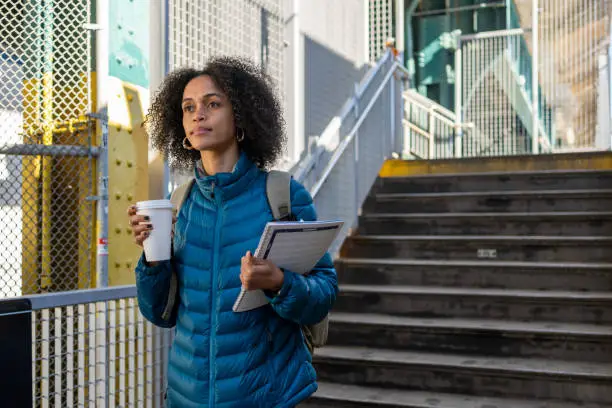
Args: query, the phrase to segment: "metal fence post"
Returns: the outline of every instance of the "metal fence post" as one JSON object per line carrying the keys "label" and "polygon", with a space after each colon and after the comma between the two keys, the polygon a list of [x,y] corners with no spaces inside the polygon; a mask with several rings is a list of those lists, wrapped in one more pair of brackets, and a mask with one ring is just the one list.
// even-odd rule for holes
{"label": "metal fence post", "polygon": [[108,153],[108,121],[106,107],[101,116],[100,124],[101,130],[101,138],[98,162],[99,173],[97,217],[98,217],[98,233],[96,273],[97,280],[96,287],[108,287]]}
{"label": "metal fence post", "polygon": [[[54,31],[54,9],[52,1],[38,3],[43,17],[43,55],[42,96],[42,117],[44,129],[43,136],[43,145],[53,145],[54,99],[53,73]],[[51,249],[52,201],[53,159],[45,155],[42,159],[42,187],[41,258],[41,270],[40,285],[42,290],[50,290],[53,283]]]}
{"label": "metal fence post", "polygon": [[400,93],[399,102],[399,113],[400,115],[399,124],[401,131],[401,139],[398,143],[397,136],[395,138],[393,148],[393,152],[398,153],[401,157],[405,149],[406,137],[406,130],[404,126],[404,119],[406,115],[405,108],[404,94],[405,88],[406,78],[405,76],[400,79],[399,86]]}
{"label": "metal fence post", "polygon": [[[393,79],[389,81],[390,87],[390,100],[391,128],[390,143],[389,147],[385,149],[384,157],[390,157],[394,149],[395,136],[396,130],[396,112],[395,83]],[[394,62],[392,66],[392,70],[395,71],[397,67],[395,66],[396,62]]]}

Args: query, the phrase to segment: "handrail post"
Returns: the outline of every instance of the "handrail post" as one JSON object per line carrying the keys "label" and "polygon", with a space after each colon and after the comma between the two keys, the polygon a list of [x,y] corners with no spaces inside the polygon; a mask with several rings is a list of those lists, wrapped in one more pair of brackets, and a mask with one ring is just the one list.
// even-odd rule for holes
{"label": "handrail post", "polygon": [[[395,83],[392,79],[389,83],[390,85],[390,109],[391,131],[390,138],[389,143],[390,143],[389,147],[385,149],[384,156],[386,158],[390,157],[395,147],[396,119],[395,115],[396,111],[395,96]],[[395,70],[395,64],[393,64],[392,70],[396,71]],[[386,142],[384,146],[386,147]]]}
{"label": "handrail post", "polygon": [[429,109],[431,110],[428,110],[429,119],[428,128],[429,138],[428,159],[434,159],[436,158],[435,151],[435,118],[434,114],[433,109]]}
{"label": "handrail post", "polygon": [[396,134],[395,136],[393,148],[393,152],[397,153],[401,157],[405,150],[406,136],[406,132],[404,126],[404,119],[406,114],[405,109],[405,102],[404,98],[405,84],[406,79],[401,77],[399,84],[400,95],[399,100],[400,108],[399,106],[400,117],[399,124],[401,131],[401,139],[398,143],[397,136]]}

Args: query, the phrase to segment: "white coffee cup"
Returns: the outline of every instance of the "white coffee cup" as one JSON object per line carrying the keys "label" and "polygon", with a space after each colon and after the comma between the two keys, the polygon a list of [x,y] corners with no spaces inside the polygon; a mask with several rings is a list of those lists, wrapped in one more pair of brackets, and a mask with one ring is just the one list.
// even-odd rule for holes
{"label": "white coffee cup", "polygon": [[153,229],[143,243],[145,255],[147,262],[154,262],[168,260],[171,258],[171,240],[173,212],[173,207],[170,200],[162,199],[164,200],[155,200],[136,202],[136,208],[137,214],[149,216]]}

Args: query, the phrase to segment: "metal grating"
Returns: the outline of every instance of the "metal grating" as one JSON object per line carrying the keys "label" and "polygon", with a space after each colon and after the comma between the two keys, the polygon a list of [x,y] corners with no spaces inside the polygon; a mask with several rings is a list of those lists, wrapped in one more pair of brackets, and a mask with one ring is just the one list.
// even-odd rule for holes
{"label": "metal grating", "polygon": [[145,321],[139,311],[134,298],[86,304],[72,305],[32,312],[33,320],[33,407],[45,408],[50,407],[160,407],[164,406],[165,374],[171,335],[170,331],[158,328]]}
{"label": "metal grating", "polygon": [[386,46],[385,45],[390,38],[394,37],[393,14],[393,0],[369,0],[369,11],[368,15],[369,21],[369,58],[371,62],[376,62],[384,54]]}
{"label": "metal grating", "polygon": [[261,64],[276,83],[278,89],[282,89],[283,55],[283,25],[281,0],[235,0],[231,1],[211,0],[205,1],[169,0],[168,13],[169,22],[168,55],[168,70],[186,66],[204,66],[208,58],[217,55],[238,55],[248,57],[256,63]]}
{"label": "metal grating", "polygon": [[[463,135],[461,148],[457,152],[463,157],[501,156],[531,153],[532,114],[532,81],[531,56],[525,44],[524,36],[528,35],[520,29],[484,33],[466,38],[461,42],[460,76],[461,92],[461,121],[474,124],[473,130]],[[541,119],[540,134],[541,139],[550,138],[549,127]],[[551,110],[545,103],[541,103],[542,110]]]}

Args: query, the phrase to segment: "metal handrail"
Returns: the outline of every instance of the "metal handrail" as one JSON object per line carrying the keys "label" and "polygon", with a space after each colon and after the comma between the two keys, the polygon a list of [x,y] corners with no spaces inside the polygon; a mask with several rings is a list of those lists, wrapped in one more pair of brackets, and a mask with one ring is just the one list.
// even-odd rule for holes
{"label": "metal handrail", "polygon": [[323,185],[345,150],[355,137],[359,128],[369,113],[392,76],[399,67],[403,68],[395,61],[393,65],[377,89],[371,100],[366,107],[361,113],[359,118],[351,130],[338,146],[334,152],[329,162],[325,168],[321,176],[312,189],[311,194],[314,199]]}
{"label": "metal handrail", "polygon": [[[469,122],[458,122],[456,114],[434,101],[426,97],[411,89],[404,91],[403,98],[404,104],[404,117],[402,122],[404,127],[417,134],[421,137],[428,141],[428,145],[427,154],[412,147],[409,148],[410,154],[416,157],[424,159],[433,159],[438,158],[435,152],[435,142],[436,133],[434,129],[440,130],[440,125],[444,129],[452,130],[453,134],[446,134],[454,138],[453,144],[459,144],[460,133],[464,129],[470,129],[474,128],[474,124]],[[419,115],[423,115],[424,120],[420,122],[413,120],[411,116],[413,109]]]}
{"label": "metal handrail", "polygon": [[404,100],[414,103],[426,110],[432,110],[441,114],[449,118],[450,120],[455,121],[456,114],[443,106],[428,98],[420,94],[416,91],[412,89],[405,90],[403,96]]}
{"label": "metal handrail", "polygon": [[[357,104],[360,97],[367,91],[376,75],[392,55],[392,50],[388,49],[375,65],[370,69],[356,89],[355,94],[346,101],[340,110],[339,114],[332,119],[317,139],[314,147],[315,151],[307,156],[294,172],[294,178],[302,183],[305,177],[308,173],[317,163],[319,157],[322,153],[325,146],[329,146],[336,132],[340,129],[341,125],[346,118],[354,109]],[[405,73],[408,74],[408,71],[404,69]]]}
{"label": "metal handrail", "polygon": [[77,290],[53,293],[40,294],[25,296],[21,297],[30,301],[32,310],[40,310],[82,304],[86,304],[109,301],[127,298],[134,298],[137,294],[136,285],[124,285],[111,287],[90,289],[86,290]]}
{"label": "metal handrail", "polygon": [[[469,128],[474,127],[474,124],[470,122],[460,123],[454,122],[456,121],[451,120],[432,109],[427,110],[425,107],[426,112],[430,115],[454,128]],[[406,121],[412,123],[406,119],[403,119]]]}
{"label": "metal handrail", "polygon": [[113,286],[115,287],[98,288],[48,293],[27,295],[18,297],[13,297],[5,299],[0,299],[0,303],[5,302],[13,302],[21,300],[29,302],[31,311],[57,308],[82,304],[87,304],[110,301],[128,298],[135,298],[137,295],[136,285]]}
{"label": "metal handrail", "polygon": [[403,119],[403,123],[411,129],[425,137],[428,138],[430,137],[430,133],[411,122],[405,119]]}
{"label": "metal handrail", "polygon": [[81,157],[98,157],[100,152],[100,148],[96,146],[63,145],[24,144],[6,144],[4,145],[0,145],[0,154],[4,155],[27,156],[58,156]]}

